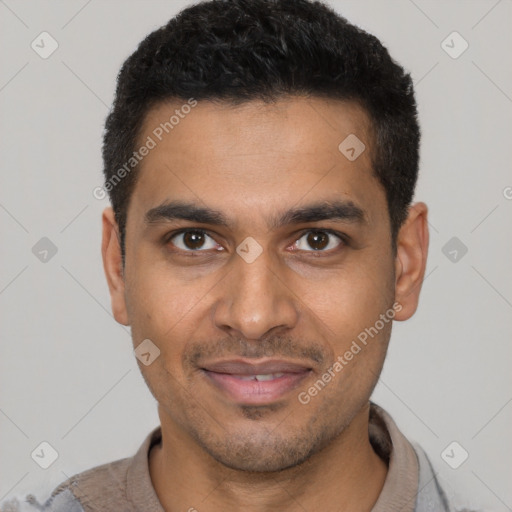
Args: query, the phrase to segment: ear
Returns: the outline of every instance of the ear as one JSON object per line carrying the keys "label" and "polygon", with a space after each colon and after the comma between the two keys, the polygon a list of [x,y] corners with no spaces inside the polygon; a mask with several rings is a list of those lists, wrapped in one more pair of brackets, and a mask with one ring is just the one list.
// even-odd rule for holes
{"label": "ear", "polygon": [[395,300],[402,306],[402,310],[396,312],[395,319],[401,321],[409,319],[417,309],[421,287],[424,277],[426,266],[429,241],[428,223],[427,221],[428,209],[425,203],[419,202],[411,205],[408,216],[397,236],[397,254],[395,260]]}
{"label": "ear", "polygon": [[125,297],[125,285],[118,226],[115,217],[113,209],[110,206],[103,211],[102,220],[103,229],[102,242],[102,254],[104,270],[109,288],[111,299],[111,304],[114,317],[116,321],[124,325],[129,325],[129,321],[127,311]]}

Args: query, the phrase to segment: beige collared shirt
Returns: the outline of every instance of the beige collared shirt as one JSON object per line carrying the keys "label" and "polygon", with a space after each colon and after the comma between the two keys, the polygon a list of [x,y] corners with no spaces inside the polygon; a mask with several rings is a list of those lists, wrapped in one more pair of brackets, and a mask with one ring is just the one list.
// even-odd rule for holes
{"label": "beige collared shirt", "polygon": [[[161,441],[161,427],[156,427],[146,438],[134,456],[99,466],[75,475],[57,487],[44,505],[38,504],[33,497],[27,497],[25,504],[7,503],[2,506],[1,512],[20,512],[40,510],[47,512],[164,512],[151,481],[149,469],[149,454],[152,446]],[[428,458],[419,446],[411,444],[400,431],[389,414],[372,402],[370,412],[369,433],[370,441],[376,452],[388,465],[388,472],[382,491],[371,512],[449,512],[450,508],[433,472]]]}

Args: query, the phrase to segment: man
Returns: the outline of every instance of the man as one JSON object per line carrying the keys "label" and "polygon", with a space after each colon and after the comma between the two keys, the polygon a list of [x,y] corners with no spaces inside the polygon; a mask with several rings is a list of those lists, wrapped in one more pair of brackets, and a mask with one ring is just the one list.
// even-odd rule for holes
{"label": "man", "polygon": [[369,400],[384,362],[394,320],[407,321],[417,308],[428,252],[427,206],[422,202],[411,204],[418,173],[420,132],[411,78],[392,58],[377,39],[352,25],[322,3],[303,0],[210,0],[190,7],[148,36],[121,67],[114,106],[107,120],[104,142],[105,186],[113,205],[103,213],[103,260],[116,320],[130,328],[143,377],[157,401],[161,426],[151,432],[135,456],[98,467],[74,476],[59,486],[43,506],[28,498],[37,509],[62,512],[115,511],[286,511],[446,511],[450,507],[423,450],[403,436],[389,415]]}

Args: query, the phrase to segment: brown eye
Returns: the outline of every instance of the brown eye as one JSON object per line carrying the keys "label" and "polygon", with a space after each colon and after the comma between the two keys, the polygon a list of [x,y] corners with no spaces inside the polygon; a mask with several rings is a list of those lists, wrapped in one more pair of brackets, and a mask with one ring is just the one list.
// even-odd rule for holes
{"label": "brown eye", "polygon": [[[296,249],[312,252],[310,249],[314,251],[319,251],[326,252],[326,248],[328,250],[338,247],[343,241],[340,237],[327,231],[309,231],[302,236],[296,243]],[[304,240],[306,242],[300,242]]]}
{"label": "brown eye", "polygon": [[[195,230],[188,230],[176,234],[168,240],[179,249],[190,252],[191,251],[202,251],[215,248],[216,245],[212,238],[203,231]],[[208,246],[208,240],[210,241],[209,244]]]}
{"label": "brown eye", "polygon": [[309,233],[307,237],[307,244],[315,250],[322,250],[327,246],[329,241],[329,237],[324,233]]}

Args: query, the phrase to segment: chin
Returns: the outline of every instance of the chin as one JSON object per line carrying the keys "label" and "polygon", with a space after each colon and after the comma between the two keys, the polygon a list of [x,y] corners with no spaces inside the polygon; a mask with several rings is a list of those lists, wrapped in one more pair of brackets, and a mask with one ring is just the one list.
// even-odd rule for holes
{"label": "chin", "polygon": [[303,455],[299,457],[295,454],[288,453],[283,456],[276,455],[276,453],[262,453],[261,447],[253,450],[248,450],[244,447],[244,454],[215,454],[211,454],[217,461],[226,467],[238,471],[253,473],[271,473],[283,471],[298,466],[308,459],[309,455]]}
{"label": "chin", "polygon": [[279,437],[263,428],[256,431],[229,435],[224,439],[197,439],[203,448],[211,457],[224,466],[237,471],[267,473],[281,471],[299,466],[329,443],[329,436],[320,435],[309,432],[295,433],[289,432],[286,438]]}

